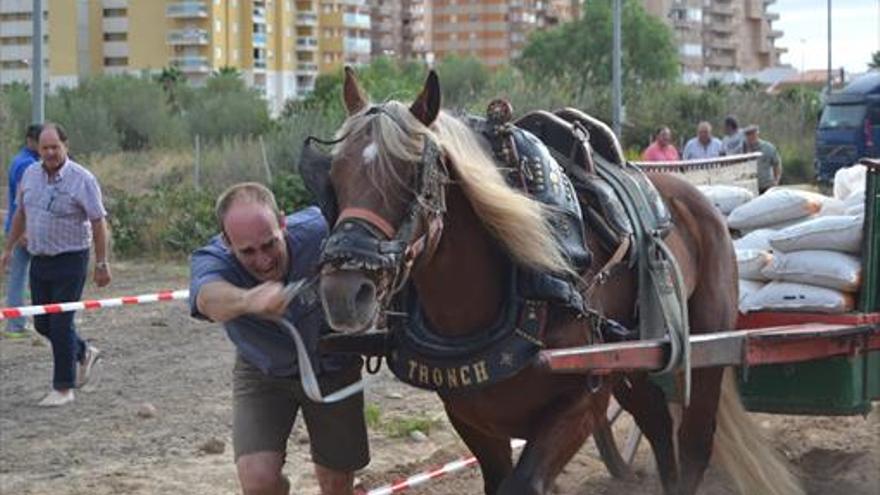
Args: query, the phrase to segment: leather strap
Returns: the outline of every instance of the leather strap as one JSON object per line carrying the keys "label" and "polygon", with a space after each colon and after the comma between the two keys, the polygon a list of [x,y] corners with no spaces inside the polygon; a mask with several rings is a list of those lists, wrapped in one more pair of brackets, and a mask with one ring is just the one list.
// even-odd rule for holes
{"label": "leather strap", "polygon": [[379,215],[367,209],[358,207],[349,207],[342,210],[336,223],[338,226],[343,220],[351,218],[359,219],[364,221],[376,228],[384,234],[387,239],[393,239],[396,233],[396,229],[386,220]]}

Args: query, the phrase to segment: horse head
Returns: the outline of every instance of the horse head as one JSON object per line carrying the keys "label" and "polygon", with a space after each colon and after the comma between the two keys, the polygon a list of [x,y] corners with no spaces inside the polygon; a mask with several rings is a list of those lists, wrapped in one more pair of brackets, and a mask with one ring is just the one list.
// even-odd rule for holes
{"label": "horse head", "polygon": [[[325,211],[332,211],[331,231],[322,254],[320,294],[330,326],[338,332],[360,332],[374,326],[388,298],[403,285],[415,260],[425,247],[435,244],[439,234],[444,208],[444,188],[447,174],[443,156],[430,129],[440,110],[440,89],[436,74],[431,71],[420,94],[409,108],[393,100],[377,106],[369,104],[352,70],[346,67],[343,95],[348,117],[338,132],[323,185],[311,187],[334,197],[322,201]],[[303,172],[308,186],[309,173]]]}

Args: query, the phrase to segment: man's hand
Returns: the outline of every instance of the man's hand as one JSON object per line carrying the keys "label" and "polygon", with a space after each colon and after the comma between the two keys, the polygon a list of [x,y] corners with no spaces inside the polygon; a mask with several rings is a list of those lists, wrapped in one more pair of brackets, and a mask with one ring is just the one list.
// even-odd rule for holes
{"label": "man's hand", "polygon": [[104,263],[96,263],[93,279],[95,283],[98,287],[103,287],[107,286],[110,282],[112,277],[109,266],[106,262]]}
{"label": "man's hand", "polygon": [[283,285],[280,282],[270,281],[261,284],[245,291],[243,295],[243,301],[245,312],[269,316],[283,316],[288,305],[289,301]]}

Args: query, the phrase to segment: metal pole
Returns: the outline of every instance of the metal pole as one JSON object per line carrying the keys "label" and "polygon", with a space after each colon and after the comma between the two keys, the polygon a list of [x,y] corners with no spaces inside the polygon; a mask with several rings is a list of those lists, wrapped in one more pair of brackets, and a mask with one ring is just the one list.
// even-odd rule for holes
{"label": "metal pole", "polygon": [[33,35],[32,39],[33,45],[31,65],[32,67],[32,82],[31,86],[32,98],[32,123],[42,123],[45,117],[44,104],[43,65],[43,15],[42,0],[33,0],[32,24],[33,30]]}
{"label": "metal pole", "polygon": [[622,0],[614,0],[613,5],[613,34],[612,57],[612,118],[613,130],[619,140],[622,136],[622,77],[621,58],[622,54],[621,45],[621,9]]}
{"label": "metal pole", "polygon": [[827,37],[828,35],[827,44],[827,94],[830,95],[832,91],[832,25],[831,10],[832,0],[827,0]]}

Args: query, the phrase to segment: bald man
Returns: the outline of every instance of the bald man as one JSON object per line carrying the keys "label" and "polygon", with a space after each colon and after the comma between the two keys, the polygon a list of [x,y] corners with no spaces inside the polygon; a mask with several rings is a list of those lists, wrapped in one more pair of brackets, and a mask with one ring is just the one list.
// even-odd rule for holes
{"label": "bald man", "polygon": [[698,124],[697,129],[697,136],[688,141],[683,151],[682,158],[686,160],[714,158],[721,155],[723,148],[721,140],[712,135],[712,127],[709,122],[703,121]]}
{"label": "bald man", "polygon": [[192,316],[222,323],[236,350],[236,363],[233,372],[233,449],[240,482],[245,495],[288,495],[291,486],[282,473],[288,440],[298,411],[302,409],[311,444],[311,454],[322,495],[349,495],[353,493],[354,471],[365,466],[369,460],[362,392],[332,404],[315,404],[305,396],[298,377],[299,371],[294,340],[286,331],[260,316],[282,316],[296,326],[308,348],[323,393],[328,394],[360,379],[360,357],[337,355],[320,356],[317,352],[318,337],[327,326],[319,302],[307,305],[297,300],[288,305],[283,289],[286,284],[315,275],[322,243],[329,229],[319,209],[310,207],[285,217],[279,210],[271,191],[257,183],[242,183],[229,188],[217,200],[216,215],[221,233],[192,255],[190,303]]}

